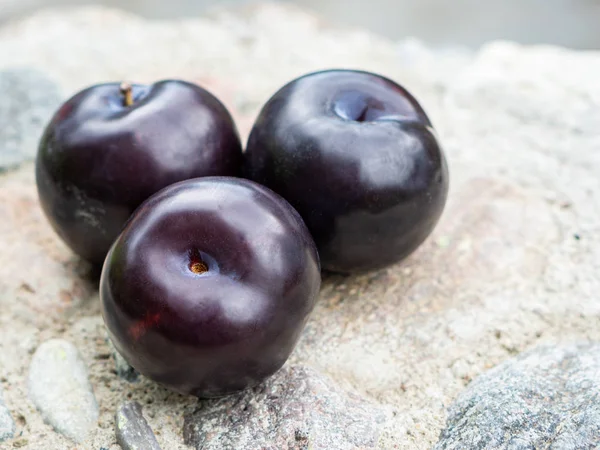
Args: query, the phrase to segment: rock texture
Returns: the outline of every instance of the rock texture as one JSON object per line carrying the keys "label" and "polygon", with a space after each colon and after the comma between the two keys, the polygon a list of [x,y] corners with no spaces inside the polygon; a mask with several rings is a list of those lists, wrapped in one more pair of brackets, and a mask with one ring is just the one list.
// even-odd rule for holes
{"label": "rock texture", "polygon": [[79,443],[84,442],[92,429],[97,425],[98,415],[98,406],[89,381],[86,367],[77,350],[71,343],[63,340],[54,339],[45,342],[39,347],[33,356],[29,372],[28,383],[30,397],[46,421],[58,432]]}
{"label": "rock texture", "polygon": [[306,449],[322,450],[333,449],[344,450],[377,448],[385,415],[382,409],[371,404],[363,399],[345,394],[330,381],[307,368],[296,366],[283,369],[265,383],[242,394],[221,399],[200,402],[198,409],[186,418],[184,437],[188,444],[204,450],[226,450],[245,449],[249,450]]}
{"label": "rock texture", "polygon": [[435,450],[474,449],[536,449],[541,448],[569,450],[598,448],[600,444],[600,355],[600,344],[589,345],[553,346],[536,349],[507,362],[477,378],[450,408],[448,423]]}
{"label": "rock texture", "polygon": [[[220,97],[232,111],[245,136],[259,107],[283,84],[303,72],[330,67],[360,68],[383,73],[411,89],[427,110],[445,146],[451,171],[451,188],[447,209],[433,236],[407,262],[376,273],[351,278],[325,277],[319,304],[290,363],[304,366],[327,375],[339,388],[394,411],[376,443],[381,449],[429,449],[436,444],[447,419],[446,409],[473,378],[530,347],[569,340],[600,341],[600,193],[598,186],[600,135],[600,53],[492,42],[473,55],[458,50],[434,52],[413,41],[394,43],[362,31],[333,29],[314,17],[291,8],[264,5],[181,22],[150,22],[119,12],[97,8],[44,12],[0,29],[0,71],[33,66],[55,81],[67,96],[93,82],[124,79],[142,82],[177,76],[203,84]],[[0,349],[5,402],[16,422],[24,416],[23,437],[31,449],[71,450],[74,444],[47,425],[27,397],[27,364],[39,343],[58,337],[74,343],[84,358],[100,409],[98,423],[81,446],[86,448],[115,450],[114,412],[127,396],[142,404],[162,449],[184,450],[183,421],[195,408],[196,401],[173,394],[143,379],[132,385],[116,375],[98,306],[97,282],[53,234],[39,207],[31,162],[0,176]]]}
{"label": "rock texture", "polygon": [[10,413],[3,400],[2,390],[0,387],[0,442],[4,441],[13,437],[15,432],[15,424]]}
{"label": "rock texture", "polygon": [[126,402],[119,407],[115,415],[116,436],[118,444],[121,446],[122,450],[161,450],[155,436],[142,413],[142,408],[140,404],[136,402]]}
{"label": "rock texture", "polygon": [[0,71],[0,91],[2,98],[0,105],[0,165],[0,171],[16,167],[23,162],[34,157],[37,149],[37,144],[45,125],[59,106],[63,98],[58,85],[41,70],[29,67],[20,67]]}

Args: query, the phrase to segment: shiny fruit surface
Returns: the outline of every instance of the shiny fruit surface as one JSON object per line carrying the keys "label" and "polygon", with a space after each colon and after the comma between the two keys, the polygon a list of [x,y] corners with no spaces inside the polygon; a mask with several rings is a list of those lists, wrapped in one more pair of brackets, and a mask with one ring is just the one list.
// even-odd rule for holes
{"label": "shiny fruit surface", "polygon": [[150,85],[123,85],[112,83],[93,86],[78,93],[64,104],[51,119],[40,142],[36,164],[36,179],[41,205],[55,231],[75,253],[97,265],[102,264],[110,246],[131,214],[145,199],[166,186],[185,179],[207,176],[238,176],[241,168],[242,154],[238,132],[228,111],[213,95],[200,87],[184,81],[166,80]]}
{"label": "shiny fruit surface", "polygon": [[333,272],[354,273],[378,269],[402,260],[415,250],[429,235],[437,223],[445,206],[449,180],[448,168],[443,151],[429,119],[415,98],[405,89],[389,79],[372,73],[348,70],[331,70],[306,75],[291,82],[278,91],[263,107],[249,137],[244,164],[245,176],[269,187],[290,202],[302,216],[317,243],[323,268]]}
{"label": "shiny fruit surface", "polygon": [[210,177],[181,182],[168,187],[150,198],[137,210],[110,251],[103,268],[100,291],[104,320],[115,347],[132,366],[146,376],[178,392],[204,397],[222,396],[255,385],[279,369],[291,353],[315,304],[321,282],[319,262],[315,245],[302,219],[286,201],[265,187],[244,179],[225,177]]}

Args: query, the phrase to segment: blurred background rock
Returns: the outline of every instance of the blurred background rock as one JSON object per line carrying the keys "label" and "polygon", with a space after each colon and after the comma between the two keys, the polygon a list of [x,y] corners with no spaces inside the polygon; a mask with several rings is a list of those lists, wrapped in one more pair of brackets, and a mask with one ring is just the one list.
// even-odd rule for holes
{"label": "blurred background rock", "polygon": [[[600,49],[600,0],[390,0],[278,0],[284,3],[292,3],[315,11],[333,23],[345,25],[357,25],[394,39],[414,36],[433,46],[448,46],[463,45],[475,48],[487,41],[495,39],[505,39],[527,44],[553,44],[582,49]],[[121,8],[152,18],[174,18],[202,14],[214,8],[251,2],[247,0],[0,0],[0,22],[27,13],[41,7],[63,5],[81,5],[94,3]]]}

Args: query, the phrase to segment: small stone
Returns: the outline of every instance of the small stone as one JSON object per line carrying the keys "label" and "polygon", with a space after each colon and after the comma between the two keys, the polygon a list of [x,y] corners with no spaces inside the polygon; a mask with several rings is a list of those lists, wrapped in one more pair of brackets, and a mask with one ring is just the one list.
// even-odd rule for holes
{"label": "small stone", "polygon": [[15,430],[15,424],[9,411],[4,402],[1,387],[0,389],[0,442],[13,437]]}
{"label": "small stone", "polygon": [[33,158],[36,154],[39,140],[47,123],[61,104],[63,97],[57,84],[40,71],[30,68],[14,68],[0,71],[0,93],[2,93],[2,100],[0,104],[0,138],[0,171],[15,168],[23,162]]}
{"label": "small stone", "polygon": [[117,442],[121,446],[123,450],[161,450],[154,434],[143,415],[141,405],[136,402],[126,402],[119,407],[115,416]]}
{"label": "small stone", "polygon": [[30,397],[33,403],[38,409],[47,423],[54,427],[56,431],[79,443],[83,442],[93,428],[97,425],[99,412],[97,403],[88,378],[87,368],[76,348],[69,342],[58,339],[47,341],[40,345],[33,356],[29,372],[28,384]]}
{"label": "small stone", "polygon": [[556,347],[552,346],[541,347],[510,360],[479,377],[464,391],[450,408],[446,429],[441,434],[436,450],[473,449],[534,449],[542,448],[568,450],[596,448],[600,442],[600,370],[600,345],[582,344]]}
{"label": "small stone", "polygon": [[225,398],[201,401],[198,408],[185,418],[184,437],[186,444],[202,450],[220,449],[224,450],[235,449],[256,450],[264,449],[317,450],[333,449],[341,450],[377,448],[385,415],[382,409],[357,396],[345,393],[327,378],[306,367],[296,366],[290,368],[286,367],[257,387]]}
{"label": "small stone", "polygon": [[139,379],[139,374],[121,355],[116,349],[113,344],[111,340],[107,337],[106,339],[111,350],[112,355],[115,363],[115,370],[118,376],[131,383],[136,383]]}

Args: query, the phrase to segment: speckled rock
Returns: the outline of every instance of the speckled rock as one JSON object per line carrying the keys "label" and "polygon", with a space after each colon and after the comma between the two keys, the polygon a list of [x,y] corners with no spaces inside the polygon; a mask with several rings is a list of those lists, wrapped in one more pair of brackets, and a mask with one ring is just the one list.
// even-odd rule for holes
{"label": "speckled rock", "polygon": [[508,361],[479,377],[462,393],[450,409],[448,423],[435,449],[439,450],[480,449],[538,449],[542,448],[568,450],[600,448],[600,344],[582,344],[556,347],[552,346],[541,347]]}
{"label": "speckled rock", "polygon": [[252,450],[303,449],[326,450],[348,450],[377,448],[382,426],[386,418],[382,409],[356,396],[343,393],[332,381],[305,367],[296,366],[285,368],[261,385],[243,393],[222,399],[201,401],[197,410],[186,418],[184,436],[187,443],[203,450],[232,450],[239,449]]}
{"label": "speckled rock", "polygon": [[4,403],[2,392],[2,390],[0,387],[0,442],[4,441],[13,437],[15,430],[15,424],[13,420],[9,410]]}
{"label": "speckled rock", "polygon": [[[432,237],[406,262],[378,272],[350,278],[326,276],[319,301],[290,363],[318,370],[342,388],[383,407],[394,407],[393,425],[380,433],[379,449],[428,450],[435,445],[446,423],[448,407],[472,379],[507,359],[538,344],[600,339],[600,193],[598,186],[600,135],[600,53],[494,42],[476,52],[434,51],[413,41],[392,42],[359,29],[338,29],[307,13],[282,4],[230,9],[205,17],[176,21],[150,21],[114,10],[99,8],[48,10],[0,28],[0,70],[18,67],[37,67],[57,82],[67,95],[95,82],[126,79],[143,83],[174,76],[197,82],[214,92],[231,110],[245,137],[260,106],[283,84],[302,73],[322,68],[345,67],[378,71],[408,87],[425,107],[447,152],[452,183],[446,210]],[[183,416],[196,401],[171,394],[141,377],[138,383],[129,383],[114,374],[114,361],[95,357],[108,354],[96,291],[98,283],[85,275],[84,265],[55,237],[38,204],[32,163],[0,175],[0,349],[6,401],[14,418],[27,417],[23,438],[31,449],[73,450],[73,442],[50,429],[25,398],[27,394],[26,369],[33,349],[48,338],[64,337],[76,343],[86,361],[100,407],[99,423],[81,447],[115,449],[114,412],[128,394],[143,405],[160,445],[167,450],[183,450]],[[85,318],[93,327],[77,326]]]}
{"label": "speckled rock", "polygon": [[16,167],[23,162],[34,157],[37,149],[37,144],[45,126],[64,98],[57,84],[39,69],[28,68],[13,68],[0,71],[0,124],[0,171]]}
{"label": "speckled rock", "polygon": [[29,393],[31,399],[46,421],[57,431],[77,442],[83,442],[93,428],[97,425],[98,417],[98,407],[88,377],[87,369],[76,348],[69,342],[57,339],[53,339],[45,342],[39,346],[32,358],[28,379]]}
{"label": "speckled rock", "polygon": [[119,406],[115,415],[116,435],[117,441],[123,450],[161,450],[154,434],[143,415],[141,405],[136,402],[127,402]]}

